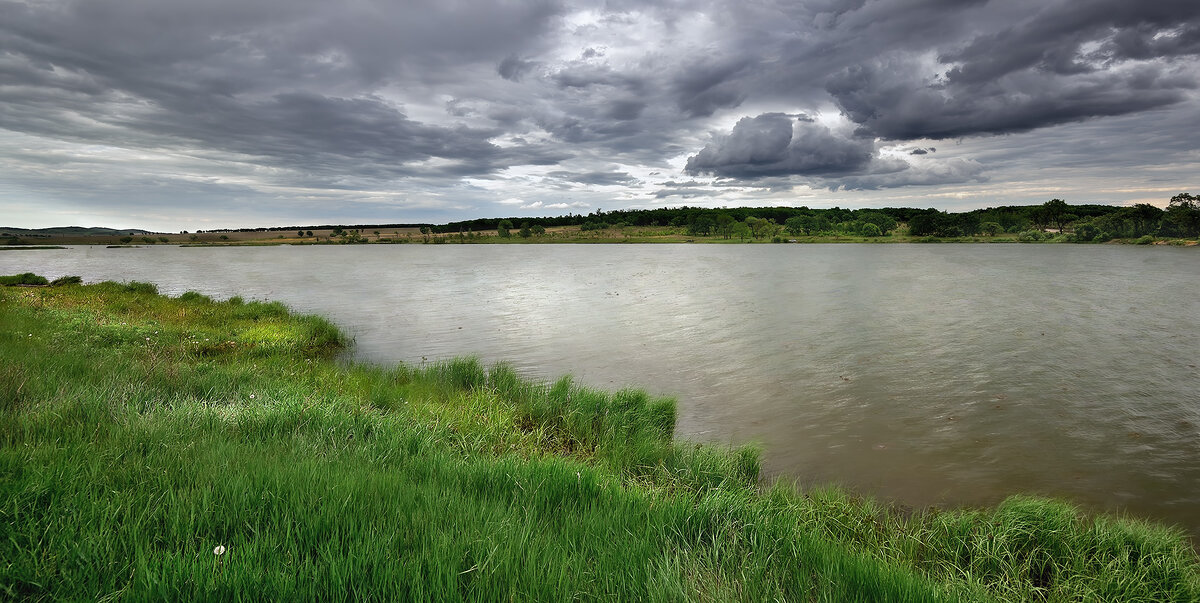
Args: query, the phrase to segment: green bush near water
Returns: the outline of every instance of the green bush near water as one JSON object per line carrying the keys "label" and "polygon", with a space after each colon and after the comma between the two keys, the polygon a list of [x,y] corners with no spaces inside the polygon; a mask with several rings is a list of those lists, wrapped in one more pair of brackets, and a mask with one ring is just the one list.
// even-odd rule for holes
{"label": "green bush near water", "polygon": [[23,274],[4,276],[0,276],[0,285],[6,286],[27,285],[48,285],[49,281],[44,277],[31,273],[23,273]]}
{"label": "green bush near water", "polygon": [[1044,600],[1195,600],[1200,597],[1198,558],[1179,532],[1133,520],[1085,516],[1066,503],[1016,496],[994,509],[904,514],[833,488],[803,492],[782,483],[763,491],[754,448],[728,450],[674,441],[675,403],[633,389],[610,393],[579,386],[568,377],[550,383],[530,382],[504,363],[488,367],[471,358],[417,366],[348,366],[331,360],[345,342],[334,326],[318,317],[292,315],[280,303],[215,301],[196,293],[168,299],[146,284],[102,283],[76,287],[0,290],[0,598],[21,600],[98,599],[236,600],[247,599],[501,600]]}

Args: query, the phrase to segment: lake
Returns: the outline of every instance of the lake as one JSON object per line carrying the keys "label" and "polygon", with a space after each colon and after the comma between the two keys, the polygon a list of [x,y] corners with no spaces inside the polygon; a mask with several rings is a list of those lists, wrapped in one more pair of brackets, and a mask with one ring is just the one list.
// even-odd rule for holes
{"label": "lake", "polygon": [[527,376],[551,379],[570,372],[582,383],[610,389],[634,386],[678,399],[678,436],[703,442],[762,445],[767,475],[813,484],[836,483],[904,505],[991,504],[1014,492],[1061,496],[1089,508],[1154,518],[1200,532],[1200,249],[1124,246],[940,244],[928,245],[435,245],[108,249],[88,246],[57,250],[0,252],[0,274],[80,275],[86,280],[150,281],[172,296],[191,289],[213,296],[279,300],[298,310],[326,315],[355,338],[354,357],[372,363],[418,363],[462,355],[508,361]]}

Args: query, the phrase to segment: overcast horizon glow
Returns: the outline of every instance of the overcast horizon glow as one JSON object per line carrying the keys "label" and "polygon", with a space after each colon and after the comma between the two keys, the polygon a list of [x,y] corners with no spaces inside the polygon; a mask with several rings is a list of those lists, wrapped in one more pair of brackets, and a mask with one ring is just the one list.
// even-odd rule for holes
{"label": "overcast horizon glow", "polygon": [[1061,199],[1073,204],[1164,204],[1176,192],[1199,192],[1200,154],[1200,1],[1024,0],[606,1],[424,0],[333,3],[316,0],[0,0],[0,226],[30,228],[75,225],[167,231],[316,224],[410,223],[680,206],[934,207],[951,211]]}

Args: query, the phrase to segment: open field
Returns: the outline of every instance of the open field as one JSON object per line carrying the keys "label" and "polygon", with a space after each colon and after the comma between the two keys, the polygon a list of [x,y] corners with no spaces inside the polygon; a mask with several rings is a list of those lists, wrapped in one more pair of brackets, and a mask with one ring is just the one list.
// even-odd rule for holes
{"label": "open field", "polygon": [[317,317],[292,315],[280,303],[214,301],[195,293],[163,298],[150,283],[0,287],[0,594],[16,600],[107,599],[231,600],[239,598],[425,600],[431,599],[802,600],[1033,600],[1190,601],[1200,597],[1200,561],[1181,533],[1138,521],[1084,515],[1062,502],[1017,496],[990,510],[896,510],[834,488],[803,492],[783,483],[766,489],[759,481],[754,449],[723,450],[674,440],[675,403],[632,390],[611,393],[581,388],[567,378],[548,384],[527,381],[502,364],[486,368],[470,358],[435,365],[384,367],[347,365],[334,359],[346,342],[334,326]]}

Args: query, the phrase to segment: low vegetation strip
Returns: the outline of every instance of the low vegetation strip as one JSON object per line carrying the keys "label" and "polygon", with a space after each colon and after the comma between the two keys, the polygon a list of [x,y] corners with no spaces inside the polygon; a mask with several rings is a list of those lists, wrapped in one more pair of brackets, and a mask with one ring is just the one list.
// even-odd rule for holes
{"label": "low vegetation strip", "polygon": [[[0,287],[0,598],[16,600],[560,600],[1075,601],[1192,601],[1200,599],[1200,561],[1180,532],[1135,520],[1086,516],[1063,502],[1017,496],[992,509],[903,513],[833,488],[802,492],[790,485],[761,486],[754,448],[722,449],[674,440],[675,402],[632,389],[611,393],[581,387],[566,377],[553,383],[530,382],[503,364],[487,367],[471,358],[419,366],[378,367],[334,362],[346,339],[320,317],[294,315],[278,303],[212,300],[195,292],[169,299],[148,283],[46,284]],[[14,286],[35,279],[19,274]]]}

